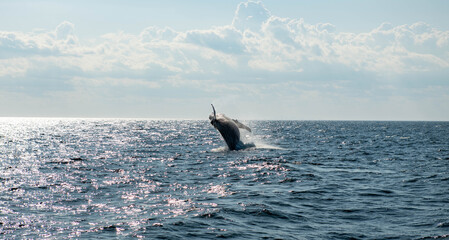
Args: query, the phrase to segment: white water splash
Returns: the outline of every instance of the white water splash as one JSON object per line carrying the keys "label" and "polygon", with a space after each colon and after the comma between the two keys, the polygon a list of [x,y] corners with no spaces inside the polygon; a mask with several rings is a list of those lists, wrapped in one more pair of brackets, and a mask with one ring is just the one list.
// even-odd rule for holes
{"label": "white water splash", "polygon": [[[245,147],[239,151],[245,150],[260,149],[270,149],[281,150],[285,150],[284,148],[266,143],[266,142],[256,135],[254,135],[250,132],[243,129],[239,129],[241,134],[240,139],[244,144]],[[228,147],[227,146],[223,146],[221,147],[215,148],[210,151],[212,152],[225,152],[230,151]]]}

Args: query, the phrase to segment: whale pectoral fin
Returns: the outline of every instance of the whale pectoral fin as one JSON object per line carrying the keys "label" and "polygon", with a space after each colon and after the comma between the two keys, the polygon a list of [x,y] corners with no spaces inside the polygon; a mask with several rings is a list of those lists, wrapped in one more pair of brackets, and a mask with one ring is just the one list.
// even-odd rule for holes
{"label": "whale pectoral fin", "polygon": [[216,118],[216,112],[214,107],[212,103],[211,105],[213,110],[214,118],[215,120]]}
{"label": "whale pectoral fin", "polygon": [[237,120],[236,119],[232,119],[236,124],[238,127],[239,128],[245,129],[250,132],[251,132],[251,129],[245,125],[241,123]]}

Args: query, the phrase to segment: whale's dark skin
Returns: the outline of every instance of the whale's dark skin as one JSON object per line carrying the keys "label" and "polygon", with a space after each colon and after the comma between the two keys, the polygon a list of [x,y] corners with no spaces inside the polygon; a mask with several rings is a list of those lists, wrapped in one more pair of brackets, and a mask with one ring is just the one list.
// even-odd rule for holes
{"label": "whale's dark skin", "polygon": [[240,140],[240,132],[239,128],[248,130],[251,133],[251,129],[238,121],[230,118],[221,113],[217,114],[213,105],[212,104],[213,112],[209,117],[211,123],[220,133],[225,141],[227,145],[230,150],[239,150],[245,148],[245,144]]}

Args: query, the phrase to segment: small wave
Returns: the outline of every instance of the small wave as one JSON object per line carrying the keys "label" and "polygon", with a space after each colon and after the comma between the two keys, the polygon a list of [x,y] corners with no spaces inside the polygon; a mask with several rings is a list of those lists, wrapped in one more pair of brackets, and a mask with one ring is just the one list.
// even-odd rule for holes
{"label": "small wave", "polygon": [[419,238],[422,239],[438,239],[449,238],[449,234],[444,234],[446,235],[442,235],[430,236]]}
{"label": "small wave", "polygon": [[449,222],[442,222],[438,224],[437,227],[442,228],[449,228]]}
{"label": "small wave", "polygon": [[208,212],[200,214],[197,216],[198,218],[213,219],[218,219],[222,220],[225,219],[218,211],[214,212]]}

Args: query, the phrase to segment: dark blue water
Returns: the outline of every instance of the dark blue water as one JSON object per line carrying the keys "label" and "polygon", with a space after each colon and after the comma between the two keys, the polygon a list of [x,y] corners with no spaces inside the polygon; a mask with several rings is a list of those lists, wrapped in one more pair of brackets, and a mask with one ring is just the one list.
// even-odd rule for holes
{"label": "dark blue water", "polygon": [[66,238],[86,239],[90,238],[207,239],[216,238],[249,239],[418,239],[449,238],[449,122],[368,122],[298,121],[247,121],[254,134],[248,137],[258,147],[241,151],[227,151],[219,133],[206,121],[97,120],[87,119],[0,119],[0,239],[33,238],[57,239]]}

